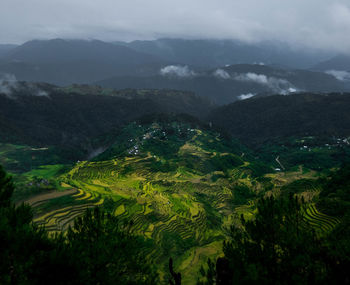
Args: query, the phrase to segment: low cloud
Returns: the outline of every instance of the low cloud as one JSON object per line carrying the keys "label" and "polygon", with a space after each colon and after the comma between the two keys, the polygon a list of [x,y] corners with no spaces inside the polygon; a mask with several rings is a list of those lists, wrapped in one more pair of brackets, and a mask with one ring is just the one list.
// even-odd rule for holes
{"label": "low cloud", "polygon": [[174,65],[171,65],[161,68],[160,73],[163,76],[173,76],[185,78],[188,77],[192,77],[196,75],[197,74],[193,71],[187,66]]}
{"label": "low cloud", "polygon": [[4,94],[7,97],[11,99],[17,99],[15,98],[19,95],[18,94],[24,95],[44,97],[49,97],[49,95],[46,91],[41,89],[33,83],[19,82],[13,74],[0,74],[0,94]]}
{"label": "low cloud", "polygon": [[249,93],[247,94],[242,94],[236,97],[240,100],[243,100],[248,99],[255,96],[257,94]]}
{"label": "low cloud", "polygon": [[350,81],[350,72],[338,70],[329,70],[325,72],[328,74],[334,76],[337,80],[344,81]]}
{"label": "low cloud", "polygon": [[216,77],[222,79],[230,79],[231,77],[229,73],[222,69],[218,69],[212,74]]}
{"label": "low cloud", "polygon": [[18,86],[17,81],[15,76],[10,74],[5,74],[0,77],[0,93],[4,94],[9,97],[12,95],[13,90],[15,90]]}
{"label": "low cloud", "polygon": [[291,93],[294,93],[298,91],[288,80],[273,77],[269,77],[263,74],[258,74],[249,72],[249,73],[235,75],[234,78],[236,81],[250,82],[266,86],[267,87],[272,91],[283,95],[287,95]]}
{"label": "low cloud", "polygon": [[241,81],[252,82],[257,83],[263,85],[267,85],[269,84],[267,75],[252,73],[248,72],[250,73],[236,75],[234,78],[236,80]]}

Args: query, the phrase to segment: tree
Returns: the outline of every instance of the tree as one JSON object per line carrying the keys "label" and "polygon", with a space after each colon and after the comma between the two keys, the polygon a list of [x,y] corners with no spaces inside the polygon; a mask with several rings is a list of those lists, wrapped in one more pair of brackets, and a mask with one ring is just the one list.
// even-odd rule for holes
{"label": "tree", "polygon": [[172,285],[181,285],[181,273],[175,272],[173,268],[173,260],[171,257],[169,260],[169,270],[171,277],[169,280],[169,284]]}
{"label": "tree", "polygon": [[27,205],[21,205],[17,207],[10,201],[14,187],[11,179],[0,166],[0,284],[106,284],[153,284],[157,283],[158,274],[148,264],[142,252],[146,242],[142,239],[131,235],[127,229],[120,227],[116,218],[97,208],[86,212],[82,217],[78,218],[67,234],[62,233],[50,238],[46,231],[33,225],[31,208]]}
{"label": "tree", "polygon": [[11,199],[14,189],[14,187],[10,176],[8,176],[0,164],[0,208],[2,208],[9,207],[11,203]]}
{"label": "tree", "polygon": [[[302,214],[304,203],[297,198],[293,197],[276,199],[272,197],[260,199],[257,205],[257,213],[254,220],[247,221],[242,217],[242,229],[231,227],[231,239],[223,244],[224,257],[217,260],[215,271],[211,278],[207,278],[207,284],[323,284],[332,283],[328,260],[330,256],[324,243],[318,238],[314,232],[303,223]],[[210,276],[203,271],[204,275]]]}
{"label": "tree", "polygon": [[73,277],[75,270],[69,259],[66,251],[62,250],[63,241],[56,239],[49,239],[46,232],[42,229],[39,229],[32,224],[32,213],[31,208],[27,205],[16,206],[12,203],[11,199],[14,189],[12,181],[0,165],[0,284],[74,284],[74,279]]}
{"label": "tree", "polygon": [[73,227],[68,230],[67,235],[67,243],[73,258],[77,260],[82,268],[80,279],[83,284],[155,284],[158,277],[156,273],[147,261],[145,255],[141,252],[146,246],[145,242],[142,238],[131,235],[126,228],[122,228],[117,218],[99,208],[91,210],[87,210],[84,216],[78,218],[75,222]]}

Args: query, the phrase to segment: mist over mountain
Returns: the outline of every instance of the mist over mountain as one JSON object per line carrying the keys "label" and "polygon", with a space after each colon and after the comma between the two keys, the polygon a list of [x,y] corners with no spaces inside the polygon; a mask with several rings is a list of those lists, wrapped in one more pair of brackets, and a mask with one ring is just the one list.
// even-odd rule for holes
{"label": "mist over mountain", "polygon": [[206,68],[214,67],[237,64],[246,64],[263,63],[269,65],[287,66],[293,68],[307,68],[331,57],[332,53],[310,49],[295,49],[286,44],[275,41],[269,41],[257,43],[248,43],[236,40],[197,40],[175,39],[159,39],[151,41],[133,41],[129,43],[121,42],[116,42],[116,44],[126,46],[140,52],[145,52],[169,61]]}
{"label": "mist over mountain", "polygon": [[[206,100],[185,91],[141,89],[127,89],[118,91],[98,86],[80,85],[73,85],[62,88],[53,85],[21,82],[16,81],[7,86],[6,93],[4,88],[0,90],[0,114],[1,122],[0,131],[1,135],[0,142],[19,142],[36,145],[70,145],[76,147],[80,145],[85,147],[96,137],[117,130],[124,125],[145,115],[160,114],[187,114],[203,120],[207,124],[211,123],[215,126],[246,142],[251,142],[293,135],[301,136],[312,135],[331,136],[346,135],[350,134],[350,119],[348,111],[350,107],[350,93],[332,93],[326,94],[298,93],[288,96],[278,95],[272,96],[251,98],[246,94],[247,99],[219,107]],[[263,76],[258,79],[263,81]],[[246,70],[242,67],[241,71]]]}
{"label": "mist over mountain", "polygon": [[315,70],[321,71],[333,76],[338,80],[343,82],[344,86],[348,89],[350,88],[350,56],[346,55],[338,55],[334,57],[333,57],[328,60],[321,62],[313,67],[312,69]]}
{"label": "mist over mountain", "polygon": [[293,49],[287,45],[276,42],[263,42],[259,44],[251,44],[230,40],[200,40],[162,39],[151,41],[141,41],[109,43],[96,40],[71,40],[55,39],[53,40],[35,40],[27,42],[20,46],[10,45],[2,45],[0,49],[0,74],[7,74],[15,76],[19,80],[38,82],[44,82],[61,85],[68,85],[76,83],[93,84],[98,84],[104,87],[120,89],[130,88],[151,89],[170,89],[193,92],[218,104],[224,104],[258,95],[288,94],[300,91],[321,92],[342,92],[350,89],[350,85],[342,78],[348,74],[331,72],[327,69],[338,71],[338,66],[314,72],[302,68],[313,66],[330,57],[330,52],[317,52],[308,49],[304,51]]}
{"label": "mist over mountain", "polygon": [[150,74],[155,73],[165,62],[151,55],[135,51],[129,48],[115,45],[95,40],[91,41],[54,39],[46,41],[37,40],[28,42],[11,50],[3,56],[0,62],[0,72],[14,74],[19,80],[34,81],[39,81],[62,85],[74,83],[87,83],[106,78],[111,76],[131,74],[135,75]]}
{"label": "mist over mountain", "polygon": [[118,129],[125,124],[147,114],[162,113],[173,114],[186,113],[193,116],[204,117],[214,106],[208,102],[190,93],[176,91],[140,90],[128,90],[118,91],[102,89],[98,87],[82,86],[76,85],[64,88],[46,84],[38,84],[22,82],[12,82],[5,91],[0,88],[0,142],[24,143],[35,145],[53,145],[83,148],[90,145],[93,138]]}
{"label": "mist over mountain", "polygon": [[325,61],[323,61],[314,66],[313,69],[323,71],[335,70],[338,71],[345,71],[350,72],[350,56],[344,55],[338,55],[336,56],[331,58]]}
{"label": "mist over mountain", "polygon": [[255,0],[128,1],[44,0],[2,0],[0,11],[0,284],[102,284],[170,284],[175,285],[234,284],[238,285],[257,284],[350,284],[350,71],[350,0],[307,1]]}
{"label": "mist over mountain", "polygon": [[226,104],[238,100],[243,99],[247,96],[281,94],[286,95],[301,91],[322,92],[343,91],[347,90],[346,84],[332,75],[319,72],[314,72],[306,70],[291,70],[256,64],[255,65],[239,64],[202,71],[196,71],[187,66],[174,65],[161,68],[158,75],[138,77],[132,76],[115,77],[108,79],[96,82],[96,84],[106,87],[119,89],[130,88],[176,89],[177,90],[191,91],[200,96],[205,97],[218,104]]}
{"label": "mist over mountain", "polygon": [[17,45],[7,44],[0,44],[0,59],[5,56],[12,50],[17,47]]}

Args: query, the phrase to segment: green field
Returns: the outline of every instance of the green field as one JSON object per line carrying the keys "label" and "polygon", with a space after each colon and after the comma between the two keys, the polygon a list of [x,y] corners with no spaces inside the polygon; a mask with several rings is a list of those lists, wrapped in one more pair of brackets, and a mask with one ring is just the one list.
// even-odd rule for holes
{"label": "green field", "polygon": [[[207,258],[214,258],[222,254],[222,242],[227,239],[230,225],[239,224],[241,214],[247,219],[254,219],[256,199],[265,195],[293,192],[298,195],[310,196],[310,203],[319,190],[316,181],[318,173],[301,168],[296,171],[277,172],[270,166],[262,167],[252,156],[234,142],[228,142],[217,133],[209,130],[204,131],[189,124],[170,122],[172,123],[138,125],[134,123],[126,127],[113,144],[102,154],[89,161],[80,161],[72,166],[60,164],[44,165],[32,169],[16,177],[19,184],[23,186],[14,197],[19,201],[28,200],[34,208],[34,223],[43,226],[50,232],[65,231],[74,220],[88,208],[101,206],[119,218],[134,234],[143,236],[150,241],[139,251],[144,251],[152,264],[160,264],[159,269],[162,278],[166,280],[169,256],[174,259],[176,269],[183,273],[183,284],[192,284],[197,280],[200,267],[206,263]],[[321,232],[326,232],[333,229],[338,220],[320,213],[313,205],[305,211],[304,218],[306,224]],[[40,189],[33,192],[29,186],[34,181]]]}

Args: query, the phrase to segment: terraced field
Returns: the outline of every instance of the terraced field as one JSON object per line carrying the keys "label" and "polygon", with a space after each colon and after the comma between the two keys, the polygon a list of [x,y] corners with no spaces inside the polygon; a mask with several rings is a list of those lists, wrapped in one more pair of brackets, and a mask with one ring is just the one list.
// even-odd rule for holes
{"label": "terraced field", "polygon": [[[83,198],[97,197],[113,200],[113,213],[123,221],[129,222],[134,233],[142,235],[155,241],[162,248],[153,250],[149,256],[153,261],[165,264],[170,255],[177,258],[179,266],[189,258],[186,254],[189,251],[197,254],[194,248],[206,248],[211,244],[223,240],[222,221],[226,215],[233,215],[232,198],[232,189],[219,184],[214,184],[209,181],[199,181],[193,182],[197,175],[180,170],[174,171],[173,175],[166,174],[170,179],[166,181],[163,173],[152,173],[146,168],[152,157],[135,157],[123,161],[115,160],[96,162],[83,162],[77,165],[65,178],[65,183],[83,190],[84,194],[76,196],[76,200]],[[57,210],[55,215],[49,214],[44,220],[51,225],[57,217],[61,218],[62,213],[68,214],[64,208],[62,212]],[[121,173],[124,169],[130,167],[134,171],[127,175]],[[76,205],[71,211],[75,212]],[[59,219],[58,222],[65,226]],[[215,254],[219,254],[216,248]]]}
{"label": "terraced field", "polygon": [[[69,171],[56,177],[66,191],[52,196],[44,194],[41,199],[33,197],[30,203],[34,206],[35,218],[34,222],[52,232],[65,231],[74,220],[88,208],[101,206],[114,215],[135,234],[144,236],[149,242],[139,250],[146,253],[151,263],[160,264],[160,273],[166,281],[165,272],[168,272],[168,260],[170,256],[175,260],[175,268],[183,273],[183,284],[195,284],[200,267],[206,262],[208,257],[214,258],[222,254],[222,241],[227,238],[228,227],[233,224],[239,224],[241,214],[247,219],[253,218],[256,211],[255,200],[266,193],[293,192],[305,191],[318,192],[317,188],[313,187],[313,172],[270,173],[261,180],[251,169],[251,162],[243,160],[240,150],[236,150],[234,145],[227,144],[214,132],[198,130],[188,125],[170,123],[165,126],[154,124],[143,126],[134,124],[126,129],[126,133],[120,135],[121,139],[93,161],[84,161],[76,163]],[[321,232],[330,231],[338,221],[318,212],[313,205],[305,211],[305,222]],[[41,170],[52,172],[53,167]],[[301,179],[301,183],[292,183],[297,179]],[[290,188],[282,188],[288,184]]]}
{"label": "terraced field", "polygon": [[[238,208],[246,203],[247,199],[236,201],[234,194],[236,187],[258,185],[250,175],[246,167],[249,163],[230,153],[228,148],[220,145],[220,138],[215,135],[185,126],[172,125],[167,127],[168,132],[170,127],[174,133],[172,138],[157,123],[144,128],[137,126],[136,137],[129,137],[125,146],[125,151],[120,151],[120,146],[113,146],[109,153],[109,157],[98,158],[94,161],[83,161],[78,163],[67,173],[58,178],[68,188],[77,189],[66,202],[52,199],[50,205],[42,205],[36,209],[35,223],[45,226],[50,231],[65,230],[86,208],[101,205],[118,217],[121,223],[128,224],[131,231],[148,239],[157,245],[142,249],[153,263],[162,264],[161,274],[167,271],[168,256],[174,257],[176,267],[186,271],[184,284],[192,284],[197,280],[193,272],[197,272],[207,257],[214,257],[220,254],[222,241],[226,238],[226,229],[234,219],[239,219],[239,215],[234,212],[236,208],[241,212],[252,211],[251,206]],[[213,141],[223,149],[212,149]],[[171,151],[164,153],[164,144]],[[113,157],[116,150],[120,153]]]}
{"label": "terraced field", "polygon": [[98,197],[94,197],[89,193],[84,192],[81,190],[70,189],[65,191],[41,195],[28,200],[28,203],[33,202],[32,205],[34,212],[34,223],[40,226],[44,226],[47,231],[52,232],[64,231],[68,229],[69,226],[73,224],[75,218],[83,214],[86,210],[86,209],[101,205],[104,201]]}
{"label": "terraced field", "polygon": [[312,204],[304,211],[304,221],[313,228],[314,228],[317,233],[321,235],[327,233],[328,233],[334,229],[336,225],[340,222],[337,218],[329,216],[318,211],[315,206],[316,205]]}

